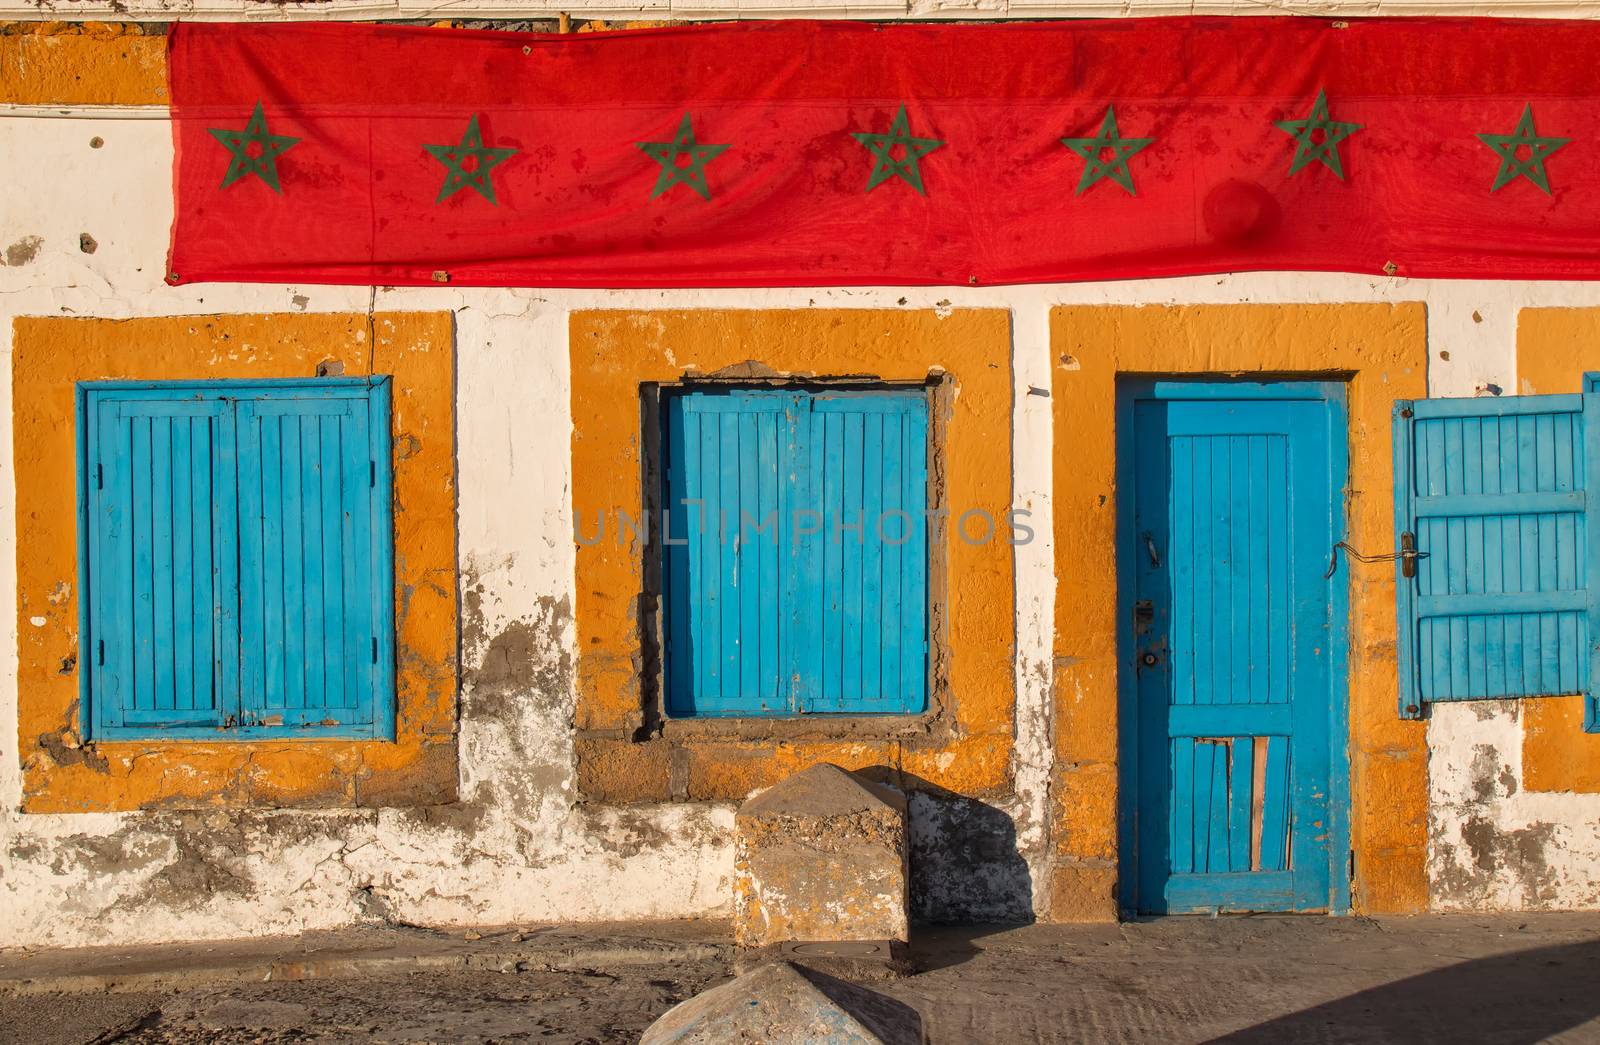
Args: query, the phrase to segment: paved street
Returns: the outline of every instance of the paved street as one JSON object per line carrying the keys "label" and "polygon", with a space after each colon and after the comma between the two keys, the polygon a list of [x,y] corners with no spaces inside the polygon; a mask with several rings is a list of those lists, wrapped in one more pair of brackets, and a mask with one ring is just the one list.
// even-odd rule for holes
{"label": "paved street", "polygon": [[[920,974],[876,987],[916,1008],[932,1043],[1125,1042],[1331,1043],[1336,1042],[1600,1042],[1600,914],[1579,915],[1460,916],[1394,920],[1257,917],[1173,919],[1115,926],[925,929],[915,945]],[[717,922],[491,932],[476,940],[412,930],[377,930],[212,949],[0,956],[0,1041],[23,1043],[402,1043],[630,1043],[665,1008],[729,976],[731,955]],[[311,978],[245,982],[272,974]]]}

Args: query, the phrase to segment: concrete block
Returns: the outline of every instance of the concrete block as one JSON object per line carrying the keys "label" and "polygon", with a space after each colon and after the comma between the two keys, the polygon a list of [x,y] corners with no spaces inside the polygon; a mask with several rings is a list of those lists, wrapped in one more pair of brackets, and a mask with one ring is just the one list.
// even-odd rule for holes
{"label": "concrete block", "polygon": [[740,947],[758,947],[791,941],[906,941],[908,933],[908,847],[905,797],[893,789],[868,782],[835,765],[823,763],[809,767],[748,800],[737,812],[735,823],[734,934]]}
{"label": "concrete block", "polygon": [[767,1045],[809,1045],[820,1041],[842,1045],[921,1045],[925,1040],[919,1015],[907,1005],[842,980],[782,961],[758,968],[684,1002],[668,1011],[646,1030],[639,1045],[726,1045],[733,1042],[758,1042]]}

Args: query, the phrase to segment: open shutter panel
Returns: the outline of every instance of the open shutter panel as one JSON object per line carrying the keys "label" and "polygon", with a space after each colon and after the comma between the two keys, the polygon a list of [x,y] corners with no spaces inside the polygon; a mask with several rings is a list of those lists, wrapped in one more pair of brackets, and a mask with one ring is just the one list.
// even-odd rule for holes
{"label": "open shutter panel", "polygon": [[386,510],[389,467],[387,381],[365,385],[263,392],[238,403],[239,450],[241,671],[246,725],[280,729],[287,736],[330,730],[342,735],[393,730],[386,694],[391,690],[390,528]]}
{"label": "open shutter panel", "polygon": [[93,693],[95,734],[114,737],[125,731],[162,729],[175,733],[217,729],[238,712],[237,641],[234,625],[236,532],[232,466],[233,419],[230,404],[221,400],[133,393],[92,393],[84,403],[88,641],[85,651]]}
{"label": "open shutter panel", "polygon": [[1588,693],[1590,726],[1594,724],[1593,665],[1596,607],[1588,574],[1595,557],[1588,495],[1596,462],[1586,446],[1590,433],[1600,431],[1599,397],[1588,395],[1404,401],[1395,404],[1397,526],[1400,549],[1415,546],[1415,558],[1401,558],[1398,582],[1400,705],[1404,717],[1419,717],[1424,702]]}

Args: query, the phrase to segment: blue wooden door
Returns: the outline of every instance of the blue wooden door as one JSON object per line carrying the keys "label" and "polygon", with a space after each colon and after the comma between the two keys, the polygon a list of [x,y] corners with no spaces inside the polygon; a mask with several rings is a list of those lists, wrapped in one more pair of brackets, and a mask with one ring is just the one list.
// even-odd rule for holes
{"label": "blue wooden door", "polygon": [[1347,883],[1342,864],[1343,756],[1342,604],[1325,572],[1339,534],[1344,474],[1342,419],[1337,387],[1155,383],[1129,390],[1123,402],[1123,479],[1133,503],[1122,507],[1124,577],[1132,584],[1124,634],[1124,827],[1124,905],[1146,913],[1339,909]]}

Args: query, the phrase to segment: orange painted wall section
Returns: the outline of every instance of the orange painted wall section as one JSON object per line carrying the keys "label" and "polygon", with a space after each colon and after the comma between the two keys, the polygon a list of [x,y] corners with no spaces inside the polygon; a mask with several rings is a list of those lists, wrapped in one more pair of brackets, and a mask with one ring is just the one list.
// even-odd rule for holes
{"label": "orange painted wall section", "polygon": [[[1583,731],[1583,697],[1576,696],[1525,699],[1520,701],[1523,719],[1523,786],[1528,791],[1600,793],[1600,735]],[[1600,308],[1539,308],[1522,310],[1517,321],[1517,394],[1545,394],[1581,392],[1583,372],[1600,369]]]}
{"label": "orange painted wall section", "polygon": [[[26,317],[15,320],[12,362],[17,511],[19,747],[24,777],[22,808],[27,812],[79,812],[181,806],[363,806],[428,804],[453,800],[456,790],[457,593],[455,547],[453,328],[449,313],[395,313],[373,315],[242,315],[116,320]],[[396,741],[302,740],[207,742],[118,741],[83,745],[79,736],[78,578],[76,520],[75,381],[106,379],[162,380],[309,377],[325,359],[342,363],[344,373],[393,375],[393,415],[398,724]]]}
{"label": "orange painted wall section", "polygon": [[[638,603],[644,587],[644,549],[609,539],[577,547],[578,765],[580,789],[589,797],[612,802],[736,799],[819,761],[912,774],[931,785],[970,795],[1008,792],[1014,707],[1014,555],[1003,539],[974,546],[946,534],[946,631],[931,638],[948,652],[946,706],[933,716],[840,722],[822,717],[742,723],[671,721],[644,739],[644,647]],[[943,476],[948,505],[985,510],[1002,520],[1012,493],[1010,323],[1006,310],[813,310],[589,311],[570,317],[573,503],[590,525],[601,510],[642,517],[641,384],[673,383],[700,376],[860,378],[919,383],[944,373],[954,382],[953,402],[931,473]]]}
{"label": "orange painted wall section", "polygon": [[166,77],[166,37],[159,35],[142,35],[139,26],[100,22],[77,24],[0,22],[0,104],[69,105],[165,105],[168,99]]}
{"label": "orange painted wall section", "polygon": [[[1056,761],[1054,811],[1057,867],[1052,885],[1052,919],[1064,921],[1116,918],[1118,689],[1115,440],[1115,385],[1120,374],[1162,374],[1348,380],[1350,484],[1347,494],[1349,540],[1359,548],[1387,548],[1393,543],[1391,406],[1394,399],[1426,396],[1426,311],[1421,304],[1350,304],[1346,305],[1068,306],[1052,309],[1054,456]],[[1397,717],[1395,590],[1391,567],[1351,563],[1350,682],[1351,839],[1356,862],[1352,904],[1365,912],[1418,912],[1427,906],[1426,833],[1428,801],[1424,725]]]}

